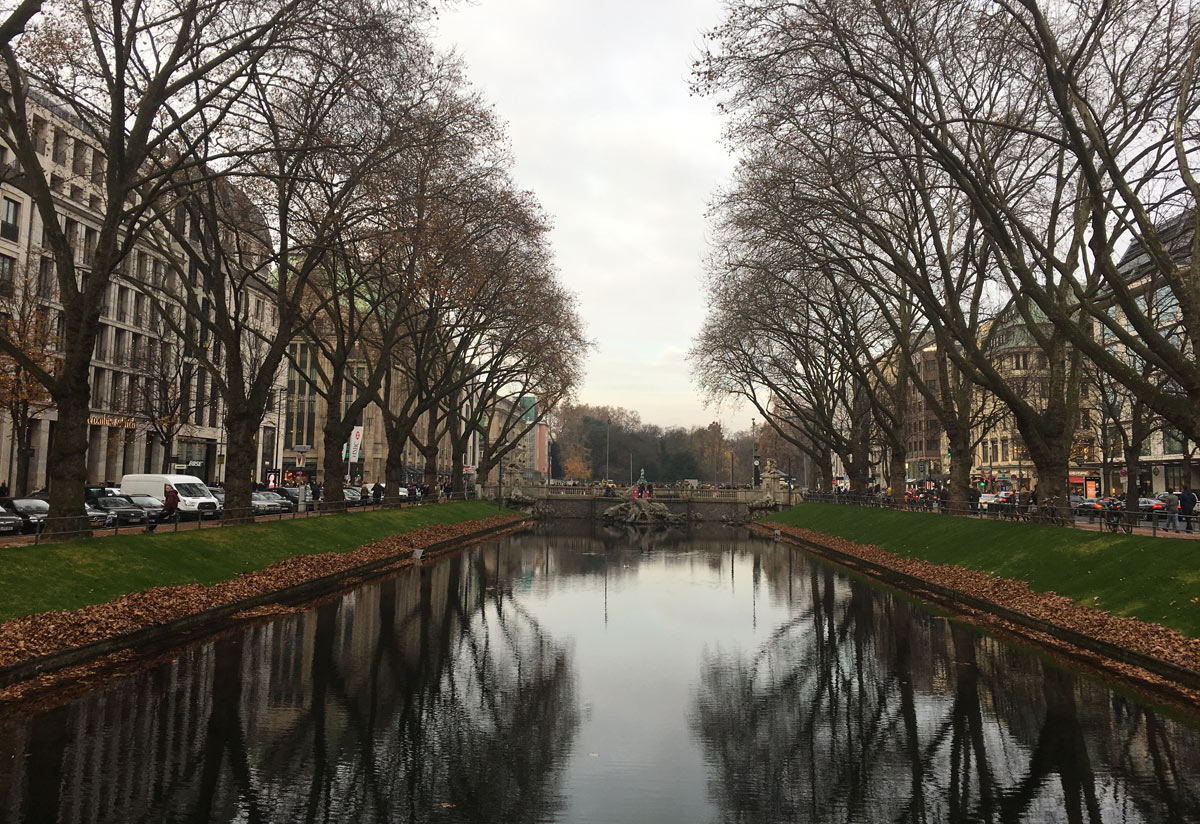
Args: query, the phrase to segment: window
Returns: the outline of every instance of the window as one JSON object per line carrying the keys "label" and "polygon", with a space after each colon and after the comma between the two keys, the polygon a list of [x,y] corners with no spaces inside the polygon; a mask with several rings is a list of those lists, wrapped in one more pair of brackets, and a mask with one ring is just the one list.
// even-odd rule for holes
{"label": "window", "polygon": [[68,137],[61,129],[54,129],[53,134],[53,138],[52,157],[54,162],[62,164],[66,162],[67,156],[67,145]]}
{"label": "window", "polygon": [[6,255],[0,255],[0,292],[7,296],[11,296],[13,292],[13,286],[15,277],[16,259]]}
{"label": "window", "polygon": [[1009,458],[1009,442],[1007,438],[1001,438],[1001,462],[1007,462]]}
{"label": "window", "polygon": [[41,297],[47,299],[54,299],[57,289],[57,273],[55,267],[54,260],[49,257],[40,257],[39,270],[38,292]]}
{"label": "window", "polygon": [[91,174],[92,183],[98,186],[102,186],[105,182],[106,161],[103,153],[95,148],[92,153]]}
{"label": "window", "polygon": [[84,240],[83,263],[90,266],[93,262],[98,241],[98,231],[90,227],[84,227]]}
{"label": "window", "polygon": [[0,238],[15,242],[19,241],[19,225],[20,203],[10,198],[5,197],[0,211]]}
{"label": "window", "polygon": [[92,391],[91,404],[93,408],[98,408],[101,406],[102,388],[104,378],[105,370],[98,368],[94,370],[92,384]]}

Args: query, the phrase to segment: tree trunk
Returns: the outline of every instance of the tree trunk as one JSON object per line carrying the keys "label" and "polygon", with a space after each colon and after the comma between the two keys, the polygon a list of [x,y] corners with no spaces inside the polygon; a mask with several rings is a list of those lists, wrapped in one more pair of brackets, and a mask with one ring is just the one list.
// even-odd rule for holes
{"label": "tree trunk", "polygon": [[31,461],[33,454],[32,441],[34,420],[26,410],[23,418],[15,428],[17,437],[17,457],[15,482],[11,493],[18,495],[29,494]]}
{"label": "tree trunk", "polygon": [[465,440],[455,438],[453,442],[452,491],[454,498],[465,499],[466,495],[465,482],[465,476],[463,468],[466,449]]}
{"label": "tree trunk", "polygon": [[388,446],[388,451],[385,463],[385,486],[384,501],[386,506],[398,506],[407,499],[400,497],[399,490],[407,485],[404,447],[408,439],[410,429],[402,426],[385,424],[385,433]]}
{"label": "tree trunk", "polygon": [[425,459],[423,482],[432,491],[437,487],[437,459],[439,452],[439,447],[437,437],[437,421],[436,410],[429,410],[425,441],[425,446],[420,450]]}
{"label": "tree trunk", "polygon": [[344,478],[347,473],[347,461],[343,457],[342,448],[347,442],[352,428],[341,417],[342,398],[341,381],[335,381],[326,398],[326,414],[322,429],[323,447],[322,470],[324,477],[324,500],[322,506],[323,511],[338,512],[345,511],[347,507],[344,492]]}
{"label": "tree trunk", "polygon": [[948,505],[951,512],[968,512],[970,508],[970,478],[973,465],[972,436],[969,426],[955,427],[947,432],[951,455],[949,476]]}
{"label": "tree trunk", "polygon": [[77,374],[75,382],[61,381],[65,386],[53,394],[58,413],[54,440],[50,450],[48,465],[50,469],[49,502],[50,516],[45,523],[44,534],[47,540],[66,540],[91,534],[89,524],[84,514],[84,488],[87,481],[87,463],[89,444],[88,420],[90,397],[90,385],[85,362],[82,376]]}
{"label": "tree trunk", "polygon": [[421,452],[425,460],[423,474],[423,484],[430,489],[431,493],[436,490],[438,482],[437,471],[437,460],[439,452],[439,447],[436,444],[424,447]]}
{"label": "tree trunk", "polygon": [[888,486],[893,497],[902,499],[906,485],[906,463],[907,455],[906,450],[893,444],[889,460],[888,477]]}
{"label": "tree trunk", "polygon": [[834,475],[832,455],[829,451],[822,451],[819,458],[814,460],[815,465],[820,477],[818,488],[828,491],[832,491],[834,484]]}
{"label": "tree trunk", "polygon": [[1038,479],[1036,489],[1039,509],[1053,505],[1061,518],[1070,514],[1070,508],[1068,494],[1067,478],[1069,470],[1070,439],[1055,435],[1031,431],[1019,426],[1020,430],[1038,474]]}
{"label": "tree trunk", "polygon": [[248,521],[253,519],[251,500],[253,474],[256,462],[255,447],[255,437],[262,417],[246,410],[227,407],[225,428],[227,440],[225,487],[226,491],[225,510],[225,520],[233,522]]}
{"label": "tree trunk", "polygon": [[[174,439],[173,437],[166,437],[160,436],[159,441],[163,448],[163,453],[161,465],[161,471],[165,474],[170,474],[174,471],[171,463]],[[227,477],[228,475],[228,466],[227,468]]]}

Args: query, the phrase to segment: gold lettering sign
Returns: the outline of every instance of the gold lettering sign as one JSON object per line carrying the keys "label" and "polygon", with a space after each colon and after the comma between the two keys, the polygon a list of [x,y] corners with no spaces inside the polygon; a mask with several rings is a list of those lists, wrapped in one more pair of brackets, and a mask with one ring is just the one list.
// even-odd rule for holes
{"label": "gold lettering sign", "polygon": [[88,417],[88,422],[90,425],[123,428],[136,428],[136,420],[132,417],[95,414]]}

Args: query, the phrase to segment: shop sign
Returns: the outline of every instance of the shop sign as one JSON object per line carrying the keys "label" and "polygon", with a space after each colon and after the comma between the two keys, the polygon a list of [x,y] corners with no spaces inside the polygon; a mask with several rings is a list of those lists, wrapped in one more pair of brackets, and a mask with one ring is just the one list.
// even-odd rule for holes
{"label": "shop sign", "polygon": [[122,428],[136,428],[136,419],[130,416],[119,416],[100,414],[89,415],[88,422],[89,425]]}

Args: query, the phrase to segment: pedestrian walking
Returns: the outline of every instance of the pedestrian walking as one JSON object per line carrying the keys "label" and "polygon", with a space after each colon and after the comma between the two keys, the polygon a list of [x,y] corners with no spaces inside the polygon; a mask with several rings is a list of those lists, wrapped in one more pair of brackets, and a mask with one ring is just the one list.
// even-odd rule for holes
{"label": "pedestrian walking", "polygon": [[0,497],[9,497],[9,487],[7,479],[0,484]]}
{"label": "pedestrian walking", "polygon": [[384,487],[377,481],[371,488],[371,494],[373,503],[377,505],[382,501],[384,491]]}
{"label": "pedestrian walking", "polygon": [[1184,520],[1186,532],[1191,533],[1193,530],[1193,519],[1195,510],[1197,503],[1197,496],[1190,488],[1190,486],[1185,485],[1181,493],[1179,494],[1180,510]]}
{"label": "pedestrian walking", "polygon": [[1164,507],[1166,512],[1167,520],[1164,529],[1169,530],[1173,525],[1174,532],[1179,533],[1179,513],[1180,501],[1179,497],[1175,495],[1172,489],[1168,488],[1163,499]]}
{"label": "pedestrian walking", "polygon": [[369,489],[365,482],[363,482],[359,491],[360,493],[360,499],[363,506],[371,503],[371,494]]}
{"label": "pedestrian walking", "polygon": [[170,521],[177,516],[179,504],[179,495],[174,486],[170,484],[165,484],[163,509],[158,512],[156,520],[150,521],[143,531],[149,533],[153,532],[160,523]]}

